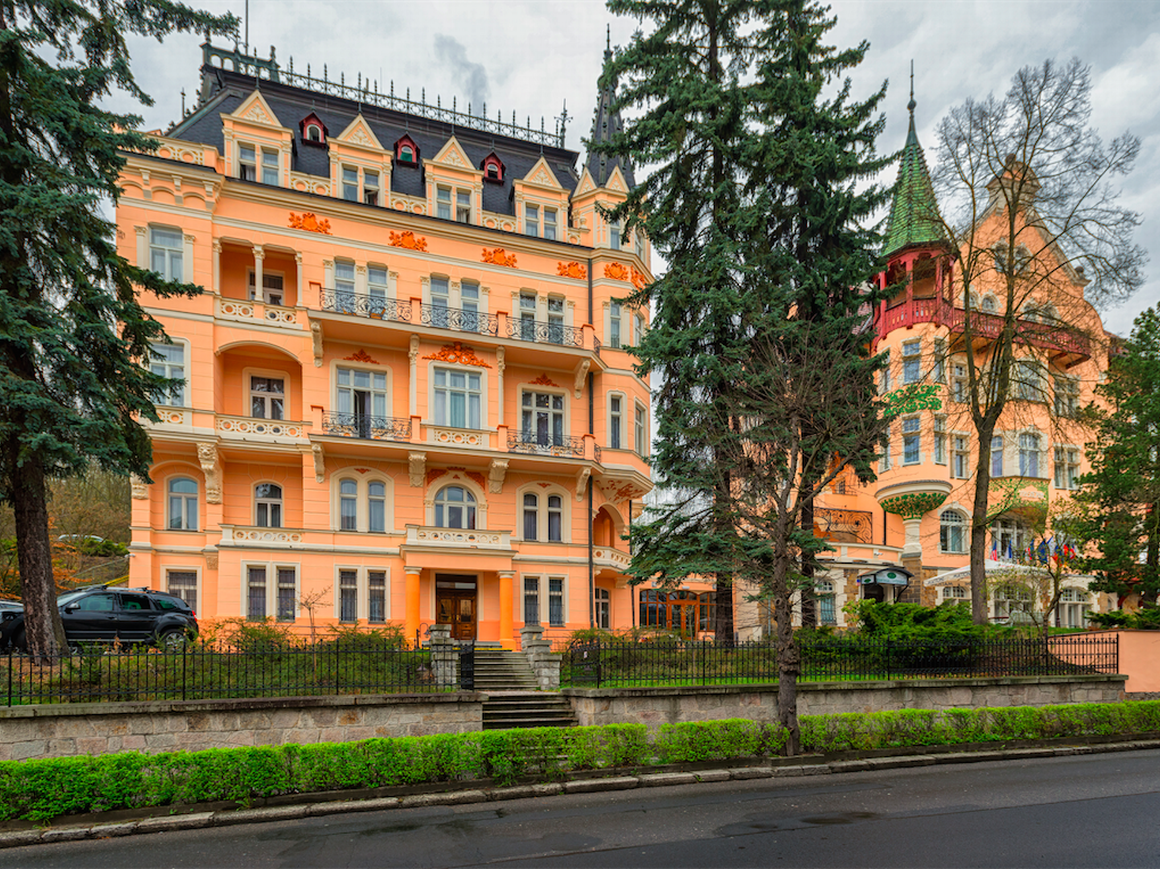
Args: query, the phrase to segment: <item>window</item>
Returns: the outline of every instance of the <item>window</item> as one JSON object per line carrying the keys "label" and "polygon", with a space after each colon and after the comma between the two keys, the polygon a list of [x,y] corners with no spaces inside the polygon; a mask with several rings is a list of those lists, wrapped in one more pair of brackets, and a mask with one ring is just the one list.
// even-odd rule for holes
{"label": "window", "polygon": [[934,418],[934,462],[937,464],[947,464],[946,441],[946,417],[942,415],[936,415]]}
{"label": "window", "polygon": [[557,236],[557,213],[556,209],[544,208],[544,238],[548,240],[555,240]]}
{"label": "window", "polygon": [[940,516],[940,552],[947,553],[960,554],[967,552],[966,539],[967,521],[963,514],[955,510],[943,510]]}
{"label": "window", "polygon": [[521,292],[519,300],[521,331],[521,340],[534,341],[536,336],[535,324],[537,304],[537,294],[533,292]]}
{"label": "window", "polygon": [[890,427],[888,423],[885,427],[881,444],[881,452],[879,462],[880,470],[885,471],[890,469],[892,465],[891,436]]}
{"label": "window", "polygon": [[532,204],[525,204],[525,233],[532,236],[538,236],[540,231],[539,212],[539,206]]}
{"label": "window", "polygon": [[610,222],[609,226],[610,234],[610,247],[615,250],[619,250],[621,247],[622,225],[618,222]]}
{"label": "window", "polygon": [[342,166],[342,191],[344,200],[357,202],[359,199],[359,173],[358,169],[353,167]]}
{"label": "window", "polygon": [[368,531],[376,533],[385,533],[386,484],[380,481],[370,481],[367,488],[368,496]]}
{"label": "window", "polygon": [[297,572],[295,568],[277,567],[277,585],[276,616],[279,621],[294,621],[296,613],[297,587]]}
{"label": "window", "polygon": [[199,513],[198,498],[198,485],[196,481],[188,478],[178,478],[170,481],[168,485],[168,529],[194,531],[198,530],[198,517]]}
{"label": "window", "polygon": [[167,280],[184,281],[183,258],[183,236],[180,231],[157,227],[150,227],[150,269]]}
{"label": "window", "polygon": [[262,567],[250,566],[247,571],[247,618],[254,620],[260,620],[265,618],[267,614],[266,595],[266,569]]}
{"label": "window", "polygon": [[375,206],[379,205],[379,173],[371,170],[363,170],[362,200],[364,204]]}
{"label": "window", "polygon": [[981,309],[984,313],[996,313],[997,309],[997,303],[995,297],[987,295],[983,297]]}
{"label": "window", "polygon": [[1073,490],[1078,488],[1077,480],[1079,475],[1079,453],[1078,449],[1063,447],[1054,447],[1054,483],[1056,488]]}
{"label": "window", "polygon": [[902,420],[903,446],[903,465],[917,464],[921,461],[920,440],[920,420],[917,416]]}
{"label": "window", "polygon": [[278,186],[280,181],[279,174],[279,155],[276,150],[268,149],[262,149],[262,183],[267,185]]}
{"label": "window", "polygon": [[256,150],[254,146],[245,144],[239,145],[239,172],[238,176],[241,180],[248,181],[257,181],[257,163]]}
{"label": "window", "polygon": [[1013,519],[1005,518],[995,519],[991,526],[993,551],[1001,558],[1010,559],[1023,556],[1026,545],[1033,539],[1030,531],[1023,523]]}
{"label": "window", "polygon": [[637,401],[634,405],[634,449],[637,454],[643,457],[647,454],[646,421],[646,412],[644,406]]}
{"label": "window", "polygon": [[536,625],[540,624],[539,577],[524,577],[524,611],[523,620],[525,624]]}
{"label": "window", "polygon": [[413,163],[415,160],[413,148],[409,145],[403,145],[400,149],[400,162]]}
{"label": "window", "polygon": [[1017,361],[1013,373],[1014,398],[1031,401],[1044,401],[1046,397],[1041,373],[1039,367],[1036,363],[1028,361]]}
{"label": "window", "polygon": [[280,486],[269,483],[260,483],[255,488],[255,526],[277,528],[282,527],[282,490]]}
{"label": "window", "polygon": [[463,281],[460,289],[461,303],[461,328],[466,331],[484,331],[485,318],[479,317],[480,291],[479,283]]}
{"label": "window", "polygon": [[903,366],[903,384],[912,384],[921,381],[921,341],[910,341],[902,344]]}
{"label": "window", "polygon": [[492,153],[484,160],[483,167],[485,180],[496,183],[502,183],[504,166],[500,160]]}
{"label": "window", "polygon": [[966,436],[955,435],[952,439],[951,472],[951,477],[962,479],[967,479],[969,475],[969,465],[967,449],[968,439]]}
{"label": "window", "polygon": [[1027,477],[1039,477],[1039,466],[1040,438],[1038,434],[1020,434],[1019,439],[1019,464],[1020,476]]}
{"label": "window", "polygon": [[358,571],[351,569],[340,569],[339,574],[339,622],[356,622],[358,617]]}
{"label": "window", "polygon": [[[995,269],[1002,274],[1006,274],[1010,271],[1011,259],[1008,254],[1009,249],[1006,243],[1000,242],[993,247]],[[1016,247],[1014,262],[1014,270],[1017,274],[1025,269],[1030,260],[1030,255],[1026,248],[1020,245]]]}
{"label": "window", "polygon": [[336,261],[334,267],[335,290],[338,297],[340,305],[352,309],[354,305],[355,286],[355,268],[353,262],[345,261]]}
{"label": "window", "polygon": [[[563,514],[563,496],[552,494],[547,496],[543,502],[538,494],[529,492],[523,495],[523,539],[528,541],[545,540],[549,542],[562,542]],[[542,511],[542,506],[546,501],[546,511]]]}
{"label": "window", "polygon": [[387,390],[386,373],[358,369],[338,368],[336,372],[337,380],[337,407],[343,425],[354,425],[360,437],[369,438],[373,429],[382,425],[387,416]]}
{"label": "window", "polygon": [[643,317],[638,313],[633,314],[633,333],[632,338],[634,346],[640,346],[643,338],[644,331],[643,322]]}
{"label": "window", "polygon": [[[275,305],[282,305],[284,296],[283,291],[284,281],[283,274],[263,272],[263,291],[261,299],[265,303]],[[248,299],[253,300],[257,299],[255,283],[256,279],[255,272],[251,269],[248,273]]]}
{"label": "window", "polygon": [[891,390],[891,381],[890,358],[888,351],[884,360],[884,366],[881,370],[880,375],[880,391],[883,395]]}
{"label": "window", "polygon": [[1002,436],[994,436],[991,441],[991,477],[999,477],[1003,476],[1003,440]]}
{"label": "window", "polygon": [[443,328],[448,328],[450,323],[450,283],[448,277],[432,276],[430,280],[431,316],[431,325]]}
{"label": "window", "polygon": [[373,623],[386,623],[386,572],[381,570],[371,570],[367,572],[368,588],[368,622]]}
{"label": "window", "polygon": [[1079,391],[1078,382],[1072,378],[1057,375],[1054,379],[1054,411],[1057,416],[1067,418],[1073,418],[1078,414]]}
{"label": "window", "polygon": [[967,596],[965,588],[961,586],[945,586],[942,591],[942,596],[944,600],[958,600],[965,599]]}
{"label": "window", "polygon": [[434,372],[435,424],[454,427],[478,429],[480,425],[481,385],[481,375],[452,369],[436,368]]}
{"label": "window", "polygon": [[818,622],[823,625],[836,625],[836,617],[835,596],[833,583],[829,581],[821,581],[816,584],[815,591],[815,597],[818,607]]}
{"label": "window", "polygon": [[197,614],[197,573],[193,571],[167,571],[167,592],[180,598]]}
{"label": "window", "polygon": [[476,529],[476,499],[472,493],[460,486],[447,486],[441,490],[436,497],[434,507],[434,523],[436,527],[459,529]]}
{"label": "window", "polygon": [[523,540],[533,541],[537,539],[537,533],[539,517],[538,498],[536,494],[532,493],[526,493],[523,498],[524,508],[524,523]]}
{"label": "window", "polygon": [[564,344],[564,298],[559,296],[549,296],[547,300],[548,316],[548,337],[551,342],[557,344]]}
{"label": "window", "polygon": [[306,133],[305,137],[306,141],[320,143],[322,140],[322,132],[320,127],[315,124],[310,124],[306,126]]}
{"label": "window", "polygon": [[470,223],[471,220],[470,191],[458,190],[456,197],[456,221],[462,223]]}
{"label": "window", "polygon": [[352,479],[343,479],[339,485],[340,496],[339,525],[341,530],[357,531],[357,523],[358,483]]}
{"label": "window", "polygon": [[941,338],[935,338],[934,345],[933,376],[936,383],[945,383],[946,373],[946,340]]}
{"label": "window", "polygon": [[284,420],[284,379],[260,376],[251,376],[250,381],[251,407],[251,416],[255,418],[275,420]]}
{"label": "window", "polygon": [[594,591],[594,610],[596,627],[600,629],[608,630],[610,626],[610,592],[606,589],[596,588]]}
{"label": "window", "polygon": [[451,219],[451,203],[452,193],[450,188],[439,186],[436,191],[436,216],[439,218],[449,220]]}
{"label": "window", "polygon": [[611,395],[609,399],[610,412],[609,431],[609,447],[613,449],[620,449],[622,442],[622,404],[623,398],[619,395]]}
{"label": "window", "polygon": [[521,402],[521,430],[523,442],[537,444],[543,446],[560,446],[564,444],[564,395],[554,393],[523,391]]}
{"label": "window", "polygon": [[621,347],[621,306],[614,302],[610,304],[609,314],[610,316],[610,325],[609,344],[611,348],[618,349]]}
{"label": "window", "polygon": [[965,365],[956,364],[952,366],[952,381],[951,385],[952,399],[957,402],[966,402],[968,399],[968,383],[966,369]]}
{"label": "window", "polygon": [[419,156],[419,150],[413,141],[408,135],[404,135],[395,144],[396,159],[399,163],[404,164],[412,165],[416,164]]}
{"label": "window", "polygon": [[154,395],[155,404],[180,407],[185,406],[184,353],[184,346],[179,344],[152,344],[151,349],[153,357],[150,363],[150,373],[172,380],[181,381],[161,390]]}
{"label": "window", "polygon": [[549,578],[549,627],[564,627],[564,603],[563,588],[564,582],[563,578]]}
{"label": "window", "polygon": [[557,495],[549,495],[548,500],[548,511],[547,515],[548,525],[548,540],[551,542],[562,542],[563,508],[563,500],[561,496]]}
{"label": "window", "polygon": [[388,271],[385,267],[377,266],[368,266],[368,297],[378,302],[377,311],[384,311],[389,289],[389,278]]}

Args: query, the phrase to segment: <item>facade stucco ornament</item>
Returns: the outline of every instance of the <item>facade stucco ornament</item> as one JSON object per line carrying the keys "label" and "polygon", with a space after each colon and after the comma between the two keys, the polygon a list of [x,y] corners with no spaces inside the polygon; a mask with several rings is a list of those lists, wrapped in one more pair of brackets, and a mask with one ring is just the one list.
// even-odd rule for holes
{"label": "facade stucco ornament", "polygon": [[147,500],[149,496],[148,491],[148,483],[142,478],[136,475],[131,475],[131,490],[133,499],[142,500]]}
{"label": "facade stucco ornament", "polygon": [[216,443],[197,443],[198,458],[206,480],[206,503],[217,504],[222,503],[221,463]]}
{"label": "facade stucco ornament", "polygon": [[323,483],[325,476],[325,461],[322,446],[319,444],[312,444],[312,451],[316,480],[319,483]]}
{"label": "facade stucco ornament", "polygon": [[323,336],[321,324],[314,321],[311,325],[311,333],[314,362],[315,367],[321,367],[323,360]]}
{"label": "facade stucco ornament", "polygon": [[505,359],[505,348],[500,347],[496,349],[497,369],[499,374],[503,374],[506,366]]}
{"label": "facade stucco ornament", "polygon": [[507,459],[493,459],[490,463],[489,467],[488,484],[489,492],[493,494],[497,494],[501,493],[509,463]]}
{"label": "facade stucco ornament", "polygon": [[216,548],[211,547],[204,550],[205,562],[205,566],[207,570],[218,570],[219,566],[219,555]]}
{"label": "facade stucco ornament", "polygon": [[582,467],[577,475],[576,482],[576,501],[582,501],[586,492],[586,488],[591,474],[591,467]]}
{"label": "facade stucco ornament", "polygon": [[578,364],[575,372],[574,383],[574,399],[580,399],[582,395],[585,379],[591,366],[591,361],[588,359],[583,359]]}
{"label": "facade stucco ornament", "polygon": [[418,335],[410,335],[408,356],[410,364],[414,366],[417,362],[419,355],[420,339]]}
{"label": "facade stucco ornament", "polygon": [[912,492],[881,499],[880,506],[886,511],[901,516],[906,520],[919,519],[924,515],[940,506],[946,500],[947,494],[942,492]]}
{"label": "facade stucco ornament", "polygon": [[410,452],[408,456],[409,482],[412,487],[423,487],[425,479],[425,470],[426,454],[422,452]]}

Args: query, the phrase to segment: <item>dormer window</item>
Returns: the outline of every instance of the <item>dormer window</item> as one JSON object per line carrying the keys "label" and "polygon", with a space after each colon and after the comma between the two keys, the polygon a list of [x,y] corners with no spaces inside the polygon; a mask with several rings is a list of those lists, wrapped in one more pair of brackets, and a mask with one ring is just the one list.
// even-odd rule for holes
{"label": "dormer window", "polygon": [[494,183],[503,183],[505,168],[503,163],[493,151],[482,161],[481,166],[485,180]]}
{"label": "dormer window", "polygon": [[395,152],[396,162],[405,165],[416,165],[419,160],[419,148],[409,135],[404,135],[395,144],[394,148]]}
{"label": "dormer window", "polygon": [[299,123],[303,142],[316,145],[325,145],[328,131],[325,125],[315,113],[313,111],[304,118]]}

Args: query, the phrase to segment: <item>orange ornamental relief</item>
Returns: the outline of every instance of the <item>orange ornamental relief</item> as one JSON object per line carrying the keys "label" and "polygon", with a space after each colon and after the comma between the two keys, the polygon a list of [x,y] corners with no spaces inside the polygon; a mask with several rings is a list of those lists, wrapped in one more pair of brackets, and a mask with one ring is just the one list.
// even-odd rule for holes
{"label": "orange ornamental relief", "polygon": [[416,236],[412,231],[407,231],[399,232],[389,231],[389,245],[397,247],[419,251],[427,251],[427,241],[425,237]]}
{"label": "orange ornamental relief", "polygon": [[617,262],[609,263],[604,266],[604,276],[617,280],[626,281],[630,280],[630,275],[628,269],[623,265]]}
{"label": "orange ornamental relief", "polygon": [[452,344],[445,345],[438,351],[423,357],[425,359],[470,365],[480,367],[489,368],[493,367],[477,356],[472,347],[462,345],[459,341]]}
{"label": "orange ornamental relief", "polygon": [[516,254],[507,254],[501,246],[493,249],[482,248],[482,262],[494,264],[512,268],[516,267]]}
{"label": "orange ornamental relief", "polygon": [[579,279],[585,279],[587,276],[587,268],[574,261],[569,263],[558,262],[557,267],[558,275]]}
{"label": "orange ornamental relief", "polygon": [[426,484],[429,486],[435,480],[447,473],[444,469],[431,469],[427,471],[426,480]]}
{"label": "orange ornamental relief", "polygon": [[291,228],[330,235],[331,231],[329,220],[322,218],[318,218],[313,212],[305,212],[300,215],[290,212],[289,217],[289,227]]}
{"label": "orange ornamental relief", "polygon": [[631,281],[636,289],[639,290],[643,289],[649,282],[645,275],[634,267],[631,268]]}
{"label": "orange ornamental relief", "polygon": [[533,385],[541,385],[559,388],[558,384],[554,383],[547,375],[543,373],[530,383]]}
{"label": "orange ornamental relief", "polygon": [[381,363],[374,359],[363,349],[360,349],[350,356],[345,357],[344,361],[352,361],[377,365]]}

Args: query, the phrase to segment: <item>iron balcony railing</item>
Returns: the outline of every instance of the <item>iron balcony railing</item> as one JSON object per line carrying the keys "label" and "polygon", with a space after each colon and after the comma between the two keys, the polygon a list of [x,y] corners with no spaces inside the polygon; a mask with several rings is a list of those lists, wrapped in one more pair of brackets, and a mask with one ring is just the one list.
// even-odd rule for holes
{"label": "iron balcony railing", "polygon": [[427,326],[493,336],[498,335],[498,317],[491,314],[437,305],[421,304],[421,324]]}
{"label": "iron balcony railing", "polygon": [[508,432],[508,448],[509,452],[583,458],[585,450],[583,437],[540,434],[534,431],[523,431],[513,430]]}
{"label": "iron balcony railing", "polygon": [[554,344],[563,346],[584,348],[583,329],[556,323],[514,318],[508,318],[507,323],[507,337],[523,341]]}
{"label": "iron balcony railing", "polygon": [[412,323],[412,304],[408,301],[401,301],[373,295],[355,293],[331,288],[322,288],[320,295],[320,307],[326,311],[382,320]]}
{"label": "iron balcony railing", "polygon": [[333,412],[324,413],[323,427],[326,434],[355,438],[398,441],[405,442],[411,439],[412,426],[410,418],[399,418],[379,417],[355,413]]}
{"label": "iron balcony railing", "polygon": [[824,508],[814,508],[815,533],[828,540],[839,542],[851,542],[872,543],[872,513],[865,511]]}

